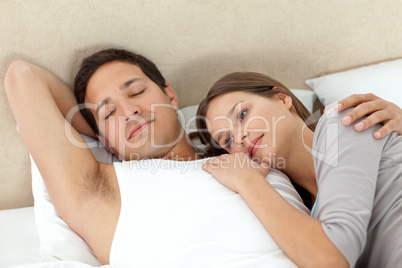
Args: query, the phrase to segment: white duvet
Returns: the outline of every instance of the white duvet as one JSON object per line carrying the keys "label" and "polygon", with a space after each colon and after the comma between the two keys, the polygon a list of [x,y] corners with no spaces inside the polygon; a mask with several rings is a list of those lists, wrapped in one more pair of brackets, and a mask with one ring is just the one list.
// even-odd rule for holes
{"label": "white duvet", "polygon": [[0,268],[12,267],[15,268],[84,268],[100,267],[105,268],[107,267],[112,267],[108,265],[100,266],[92,266],[81,262],[65,260],[49,262],[41,262],[41,258],[39,248],[39,239],[37,230],[35,225],[34,212],[34,207],[27,207],[25,208],[5,210],[0,210]]}
{"label": "white duvet", "polygon": [[[45,251],[40,252],[38,232],[35,223],[33,207],[28,208],[0,211],[0,231],[1,240],[0,249],[0,267],[22,267],[26,268],[30,267],[34,268],[39,267],[47,268],[72,267],[84,268],[97,267],[113,267],[108,265],[103,266],[85,263],[84,261],[79,261],[68,259],[65,254],[53,255],[53,262],[43,262],[43,260],[48,260],[49,256],[43,254]],[[290,183],[284,175],[278,172],[271,172],[271,183],[280,191],[282,195],[299,209],[303,209],[299,198]],[[266,257],[265,263],[269,263],[269,267],[295,267],[277,247],[275,243],[268,236],[266,239],[273,249]],[[49,233],[50,228],[47,233],[48,239],[53,236],[55,241],[60,248],[58,250],[63,249],[63,253],[74,250],[68,240],[59,240],[64,237]],[[228,266],[222,266],[218,265],[215,267],[249,267],[247,266],[242,266],[242,263],[235,262]],[[220,255],[218,246],[213,255],[216,257]],[[80,251],[81,254],[89,255],[90,252]],[[152,265],[148,267],[165,267],[163,266],[156,266]],[[246,248],[253,247],[253,245],[246,245]],[[199,256],[196,258],[204,258],[207,256]],[[43,240],[42,244],[50,240]],[[263,230],[262,234],[268,235]],[[159,263],[156,258],[154,263]],[[132,266],[123,265],[127,268]],[[188,265],[178,267],[189,267]],[[148,253],[152,255],[152,251]],[[168,188],[168,185],[163,186]],[[158,234],[163,236],[165,234]]]}
{"label": "white duvet", "polygon": [[[29,264],[27,265],[13,266],[10,268],[91,268],[96,267],[90,265],[79,262],[73,261],[55,261],[53,262],[46,262]],[[105,266],[96,266],[98,267],[105,268],[109,268],[112,266],[108,265],[103,265]]]}
{"label": "white duvet", "polygon": [[[0,211],[0,267],[106,267],[112,266],[101,266],[94,256],[92,251],[80,237],[71,230],[57,214],[50,200],[42,179],[35,165],[32,160],[33,189],[35,200],[35,213],[33,207],[20,209]],[[283,173],[271,171],[270,174],[273,185],[287,200],[300,209],[308,213],[299,196],[292,186],[287,177]],[[268,256],[264,254],[267,259],[262,263],[269,263],[271,267],[295,267],[277,246],[269,236],[266,240],[275,250],[269,252]],[[151,198],[146,194],[141,195],[148,201],[153,200],[158,201],[165,191],[160,191],[160,196]],[[245,267],[241,263],[231,260],[231,265],[223,267]],[[153,175],[160,172],[159,176],[166,175],[166,170],[152,170]],[[216,258],[220,255],[218,246],[213,252]],[[160,265],[151,265],[147,267],[165,267]],[[194,256],[187,260],[187,264],[193,260]],[[139,216],[146,219],[146,214]],[[264,229],[261,233],[268,235]],[[197,256],[202,259],[207,256]],[[184,173],[189,172],[186,167]],[[247,244],[256,244],[249,241]],[[156,258],[153,264],[158,263]],[[152,252],[144,253],[153,255]],[[167,235],[161,232],[161,236]],[[179,173],[184,171],[180,168]],[[99,153],[94,154],[99,157]],[[142,250],[141,246],[137,247]]]}
{"label": "white duvet", "polygon": [[[110,256],[110,264],[115,267],[169,267],[173,268],[182,267],[231,267],[296,267],[282,251],[241,197],[221,184],[201,167],[205,159],[193,161],[177,161],[158,159],[149,160],[114,163],[116,174],[118,179],[121,197],[121,211],[113,241]],[[272,169],[267,177],[271,185],[290,203],[301,210],[307,212],[291,183],[283,173]]]}
{"label": "white duvet", "polygon": [[[35,212],[33,207],[18,209],[0,211],[0,268],[7,267],[30,267],[34,268],[39,267],[47,268],[72,267],[84,268],[97,267],[113,267],[108,265],[101,266],[93,254],[92,250],[86,245],[85,241],[71,230],[58,215],[52,204],[40,174],[33,160],[31,168],[32,174],[33,192],[35,200]],[[284,197],[294,205],[300,209],[308,213],[308,211],[302,204],[300,197],[294,189],[285,175],[279,172],[275,175],[277,184],[282,190],[281,194],[285,194]],[[294,267],[294,264],[289,265],[289,260],[281,251],[280,254],[271,254],[269,263],[271,267]],[[112,162],[112,156],[108,154],[105,149],[96,146],[91,149],[98,161],[107,162]],[[84,136],[88,144],[96,143],[96,141]],[[241,264],[237,263],[237,267],[243,267]],[[193,108],[190,112],[194,113]]]}

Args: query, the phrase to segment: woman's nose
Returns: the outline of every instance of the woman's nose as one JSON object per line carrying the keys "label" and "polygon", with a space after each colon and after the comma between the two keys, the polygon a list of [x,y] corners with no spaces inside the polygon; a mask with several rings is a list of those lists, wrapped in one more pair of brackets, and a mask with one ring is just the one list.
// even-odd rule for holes
{"label": "woman's nose", "polygon": [[232,151],[233,153],[242,152],[246,152],[247,150],[247,146],[245,142],[247,135],[241,134],[239,135],[234,135],[233,143],[234,141],[234,143],[232,147]]}
{"label": "woman's nose", "polygon": [[247,135],[240,130],[240,131],[237,132],[239,133],[234,133],[233,136],[233,142],[239,145],[243,144],[247,136]]}

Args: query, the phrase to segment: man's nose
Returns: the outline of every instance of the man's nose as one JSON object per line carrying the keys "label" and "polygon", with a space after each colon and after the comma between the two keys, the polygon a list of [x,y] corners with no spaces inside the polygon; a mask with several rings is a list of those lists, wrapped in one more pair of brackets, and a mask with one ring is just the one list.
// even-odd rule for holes
{"label": "man's nose", "polygon": [[141,109],[138,105],[123,101],[120,104],[121,114],[124,120],[124,122],[129,122],[131,117],[132,118],[134,117],[132,116],[137,116],[141,114]]}

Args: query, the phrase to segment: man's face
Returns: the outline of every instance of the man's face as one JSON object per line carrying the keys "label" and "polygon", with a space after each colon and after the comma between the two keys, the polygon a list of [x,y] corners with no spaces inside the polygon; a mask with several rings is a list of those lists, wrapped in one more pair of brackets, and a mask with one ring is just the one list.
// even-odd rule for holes
{"label": "man's face", "polygon": [[138,66],[125,62],[115,61],[103,65],[93,74],[88,83],[85,101],[87,107],[89,107],[97,123],[100,132],[106,140],[111,150],[123,160],[134,160],[146,158],[155,158],[162,157],[171,151],[178,141],[182,130],[175,111],[178,106],[177,95],[169,85],[164,88],[165,93],[149,78],[142,71]]}

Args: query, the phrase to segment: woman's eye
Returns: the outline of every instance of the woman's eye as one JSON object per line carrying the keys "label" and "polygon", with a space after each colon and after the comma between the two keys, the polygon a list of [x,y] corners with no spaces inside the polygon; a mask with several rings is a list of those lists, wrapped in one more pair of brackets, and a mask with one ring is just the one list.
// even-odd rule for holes
{"label": "woman's eye", "polygon": [[233,140],[233,136],[230,136],[226,138],[225,143],[225,148],[226,148],[230,147]]}
{"label": "woman's eye", "polygon": [[247,110],[242,110],[239,114],[239,116],[238,116],[241,122],[243,119],[244,119],[247,113]]}

